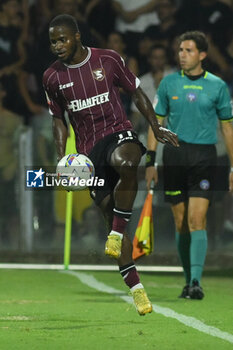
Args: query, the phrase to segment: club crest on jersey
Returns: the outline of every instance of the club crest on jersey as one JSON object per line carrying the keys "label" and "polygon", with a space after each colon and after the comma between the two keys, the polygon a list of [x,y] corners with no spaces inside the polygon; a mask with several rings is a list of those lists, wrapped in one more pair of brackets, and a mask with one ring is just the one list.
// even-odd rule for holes
{"label": "club crest on jersey", "polygon": [[197,99],[197,95],[195,93],[191,92],[187,94],[186,97],[188,101],[192,103],[193,102]]}
{"label": "club crest on jersey", "polygon": [[103,68],[99,68],[93,71],[92,72],[94,79],[98,80],[96,81],[101,81],[103,80],[105,76],[105,72]]}

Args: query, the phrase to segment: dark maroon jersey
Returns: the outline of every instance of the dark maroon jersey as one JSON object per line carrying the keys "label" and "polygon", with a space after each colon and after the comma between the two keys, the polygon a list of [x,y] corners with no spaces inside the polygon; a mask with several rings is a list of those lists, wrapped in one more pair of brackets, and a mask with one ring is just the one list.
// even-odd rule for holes
{"label": "dark maroon jersey", "polygon": [[43,83],[49,106],[50,113],[56,117],[62,118],[65,111],[67,111],[76,136],[76,147],[78,152],[88,155],[95,144],[101,139],[108,135],[119,131],[128,130],[132,130],[132,126],[125,113],[119,94],[119,88],[122,87],[125,91],[132,92],[139,86],[140,82],[138,78],[127,68],[124,61],[121,56],[114,51],[110,50],[93,48],[88,48],[88,55],[84,61],[75,65],[66,65],[59,61],[52,64],[45,72],[43,78]]}

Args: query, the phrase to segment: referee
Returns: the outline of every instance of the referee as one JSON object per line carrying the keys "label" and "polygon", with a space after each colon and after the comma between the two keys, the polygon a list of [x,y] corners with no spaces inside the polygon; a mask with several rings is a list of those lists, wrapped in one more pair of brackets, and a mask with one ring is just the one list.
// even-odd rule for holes
{"label": "referee", "polygon": [[[184,271],[186,283],[180,296],[182,298],[203,299],[204,293],[200,283],[207,250],[206,216],[213,190],[218,190],[213,187],[214,182],[214,168],[217,163],[215,145],[217,141],[217,124],[219,120],[230,160],[231,168],[229,179],[229,190],[233,192],[233,138],[232,115],[229,92],[224,81],[203,69],[201,64],[207,55],[208,45],[206,37],[201,31],[185,32],[180,36],[179,57],[181,70],[164,78],[161,82],[157,94],[157,102],[155,112],[161,123],[167,117],[167,128],[176,133],[181,147],[176,148],[166,144],[163,151],[164,181],[165,201],[170,202],[175,223],[177,248]],[[156,167],[154,167],[157,142],[150,127],[148,137],[148,146],[146,166],[146,178],[148,190],[152,181],[157,182],[158,176]]]}

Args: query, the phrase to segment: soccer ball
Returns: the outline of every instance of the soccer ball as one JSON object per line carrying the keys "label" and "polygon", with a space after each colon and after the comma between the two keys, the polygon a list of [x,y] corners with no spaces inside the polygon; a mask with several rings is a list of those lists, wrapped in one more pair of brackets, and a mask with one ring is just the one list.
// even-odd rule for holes
{"label": "soccer ball", "polygon": [[59,185],[63,186],[67,190],[72,191],[76,191],[86,189],[90,184],[91,179],[94,178],[95,173],[94,166],[91,160],[85,155],[76,153],[78,154],[70,154],[65,156],[58,162],[56,170]]}

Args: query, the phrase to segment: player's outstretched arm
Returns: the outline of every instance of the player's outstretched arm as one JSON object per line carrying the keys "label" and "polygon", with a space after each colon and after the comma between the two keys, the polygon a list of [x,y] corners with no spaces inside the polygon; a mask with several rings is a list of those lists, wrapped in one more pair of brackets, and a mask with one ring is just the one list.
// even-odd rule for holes
{"label": "player's outstretched arm", "polygon": [[147,120],[151,126],[152,129],[156,139],[160,142],[162,143],[166,143],[167,142],[176,147],[179,146],[178,142],[177,135],[167,129],[162,127],[158,122],[152,105],[150,101],[146,95],[140,87],[139,87],[133,92],[132,97],[134,102],[138,109],[141,113]]}
{"label": "player's outstretched arm", "polygon": [[53,129],[53,135],[57,152],[57,160],[59,161],[65,154],[65,150],[68,132],[67,126],[66,122],[64,118],[62,119],[54,117],[53,116],[53,121],[52,125]]}

